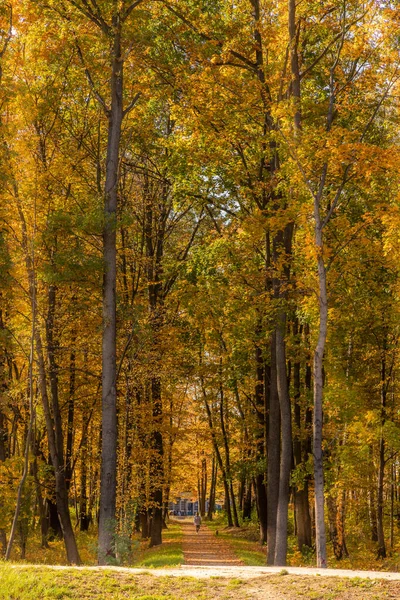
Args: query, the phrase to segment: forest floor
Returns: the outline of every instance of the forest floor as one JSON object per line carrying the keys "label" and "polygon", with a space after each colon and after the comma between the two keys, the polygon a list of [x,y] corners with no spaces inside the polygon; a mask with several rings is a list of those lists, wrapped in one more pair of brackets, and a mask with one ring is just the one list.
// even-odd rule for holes
{"label": "forest floor", "polygon": [[0,562],[0,600],[38,600],[44,598],[50,600],[383,600],[400,598],[400,573],[295,567],[285,567],[247,566],[243,556],[243,547],[230,539],[228,529],[218,529],[216,524],[210,527],[204,523],[197,535],[191,519],[178,519],[169,526],[165,548],[157,547],[140,552],[135,563],[136,567],[70,567],[59,565],[51,566]]}

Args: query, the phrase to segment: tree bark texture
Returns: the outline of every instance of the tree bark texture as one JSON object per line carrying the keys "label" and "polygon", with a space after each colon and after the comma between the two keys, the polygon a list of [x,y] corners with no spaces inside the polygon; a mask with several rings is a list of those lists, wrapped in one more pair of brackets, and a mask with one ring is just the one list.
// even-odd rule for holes
{"label": "tree bark texture", "polygon": [[71,341],[72,347],[70,354],[69,377],[70,375],[69,388],[67,424],[67,434],[65,458],[65,474],[68,491],[71,485],[73,466],[73,460],[74,420],[75,398],[76,361],[76,357],[74,345],[77,337],[74,334]]}
{"label": "tree bark texture", "polygon": [[108,136],[104,201],[103,259],[104,263],[103,290],[103,326],[102,349],[102,434],[99,539],[98,561],[100,565],[107,564],[110,557],[114,556],[114,541],[116,521],[116,480],[117,458],[117,403],[116,375],[116,232],[119,156],[123,110],[123,62],[121,56],[121,32],[118,17],[113,17],[113,25],[116,29],[113,39],[111,86],[111,106],[108,116]]}
{"label": "tree bark texture", "polygon": [[286,564],[287,547],[287,539],[288,509],[290,490],[290,477],[292,462],[292,443],[291,410],[286,367],[285,337],[286,321],[286,315],[283,311],[279,316],[279,322],[276,332],[276,346],[277,380],[278,392],[281,420],[281,453],[277,521],[276,542],[274,564],[278,566],[282,566]]}
{"label": "tree bark texture", "polygon": [[209,504],[207,516],[207,520],[212,520],[215,506],[216,487],[217,473],[217,462],[215,458],[215,452],[214,452],[212,460],[211,479],[209,499]]}
{"label": "tree bark texture", "polygon": [[56,444],[55,430],[56,426],[53,422],[47,392],[47,385],[42,343],[40,334],[36,333],[35,340],[39,371],[39,383],[46,423],[47,434],[48,438],[51,461],[53,466],[55,475],[56,501],[57,510],[62,530],[67,553],[68,561],[72,564],[80,564],[80,559],[70,517],[69,509],[68,494],[65,477],[62,441],[59,436]]}
{"label": "tree bark texture", "polygon": [[163,446],[163,439],[161,429],[162,412],[161,383],[159,378],[153,378],[151,388],[153,419],[153,428],[151,443],[152,451],[152,455],[150,471],[150,479],[152,488],[151,493],[152,513],[150,546],[158,545],[162,543],[162,533],[163,517],[162,513],[163,505],[163,481],[164,477],[163,458],[164,453]]}
{"label": "tree bark texture", "polygon": [[267,449],[268,449],[267,484],[268,509],[267,514],[267,565],[274,565],[275,558],[276,536],[276,530],[279,492],[280,454],[281,420],[277,384],[276,349],[276,332],[274,332],[271,339],[271,360],[270,375],[269,398],[268,406],[269,410],[269,419]]}
{"label": "tree bark texture", "polygon": [[226,499],[227,504],[229,503],[233,519],[233,524],[235,527],[239,527],[238,515],[237,510],[235,496],[233,488],[231,469],[230,450],[227,430],[225,422],[226,418],[225,402],[225,398],[222,379],[222,356],[220,362],[220,395],[219,412],[221,429],[225,454],[225,468],[228,491],[228,495]]}
{"label": "tree bark texture", "polygon": [[[9,538],[5,554],[5,559],[9,561],[11,554],[12,548],[18,524],[22,501],[22,495],[26,479],[28,475],[29,463],[29,452],[31,443],[32,431],[35,417],[34,408],[34,390],[33,373],[34,351],[34,346],[36,323],[36,302],[35,287],[31,290],[34,295],[31,299],[32,314],[31,335],[30,345],[29,366],[29,424],[25,444],[23,471],[18,488],[15,511]],[[21,545],[23,560],[25,557],[25,553],[26,539]]]}
{"label": "tree bark texture", "polygon": [[385,464],[385,441],[383,433],[384,427],[386,420],[387,388],[387,384],[386,380],[387,376],[386,357],[386,342],[382,351],[381,366],[381,436],[379,442],[379,455],[378,478],[377,501],[377,540],[378,544],[377,557],[380,559],[386,558],[386,547],[384,533],[383,516],[384,518],[384,486]]}
{"label": "tree bark texture", "polygon": [[256,379],[255,384],[255,406],[257,419],[256,442],[256,457],[258,465],[258,471],[255,478],[256,486],[256,497],[260,536],[259,539],[261,546],[267,542],[267,517],[268,509],[265,466],[266,460],[266,421],[267,417],[266,410],[266,401],[264,385],[264,371],[265,367],[260,340],[262,332],[261,320],[259,318],[256,329],[256,336],[257,342],[255,350]]}
{"label": "tree bark texture", "polygon": [[323,248],[322,225],[320,215],[320,199],[317,195],[314,199],[315,241],[317,252],[319,289],[319,333],[317,345],[315,349],[313,366],[314,376],[314,400],[313,433],[314,472],[315,490],[315,505],[317,564],[318,568],[327,568],[326,537],[324,514],[324,483],[322,443],[323,435],[323,358],[327,334],[328,312],[326,273],[323,255]]}
{"label": "tree bark texture", "polygon": [[[4,461],[6,457],[6,446],[5,442],[6,436],[5,419],[4,415],[0,410],[0,461]],[[2,557],[5,554],[7,546],[7,541],[6,532],[4,528],[0,528],[0,552]]]}
{"label": "tree bark texture", "polygon": [[375,487],[371,482],[371,486],[373,485],[370,490],[368,496],[369,519],[370,521],[371,541],[376,542],[378,541],[377,522],[376,506],[375,497]]}
{"label": "tree bark texture", "polygon": [[[301,363],[299,357],[294,364],[293,373],[294,399],[294,421],[296,429],[296,434],[293,441],[293,451],[294,465],[301,468],[304,463],[308,459],[309,443],[307,431],[309,411],[306,407],[305,414],[304,425],[302,421],[302,411],[300,403],[301,397]],[[298,549],[302,552],[304,547],[311,548],[312,542],[311,520],[309,502],[309,485],[308,476],[305,476],[303,481],[294,487],[294,498]],[[296,339],[301,335],[303,329],[299,326],[297,318],[294,323],[294,329],[293,333]],[[306,390],[309,386],[309,367],[306,367]]]}

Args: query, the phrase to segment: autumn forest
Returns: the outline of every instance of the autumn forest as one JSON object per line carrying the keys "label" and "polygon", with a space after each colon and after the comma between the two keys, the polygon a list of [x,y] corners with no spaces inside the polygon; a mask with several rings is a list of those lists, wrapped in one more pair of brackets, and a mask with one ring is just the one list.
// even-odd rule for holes
{"label": "autumn forest", "polygon": [[141,537],[151,548],[162,544],[171,504],[180,496],[198,500],[202,519],[215,519],[214,505],[220,503],[227,527],[236,528],[253,523],[269,565],[286,565],[293,547],[320,567],[333,566],[360,551],[376,563],[400,551],[400,155],[400,12],[397,2],[368,0],[16,0],[2,0],[0,14],[0,554],[18,561],[33,543],[44,550],[56,539],[64,540],[64,563],[81,564],[81,546],[90,536],[99,565],[119,562],[121,544]]}

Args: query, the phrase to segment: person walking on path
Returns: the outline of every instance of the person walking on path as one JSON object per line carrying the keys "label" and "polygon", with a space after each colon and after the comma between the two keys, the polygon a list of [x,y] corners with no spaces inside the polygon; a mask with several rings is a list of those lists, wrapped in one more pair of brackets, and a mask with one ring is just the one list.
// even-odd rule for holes
{"label": "person walking on path", "polygon": [[197,512],[194,518],[194,522],[193,520],[196,529],[196,533],[198,533],[200,529],[201,523],[201,518],[198,512]]}

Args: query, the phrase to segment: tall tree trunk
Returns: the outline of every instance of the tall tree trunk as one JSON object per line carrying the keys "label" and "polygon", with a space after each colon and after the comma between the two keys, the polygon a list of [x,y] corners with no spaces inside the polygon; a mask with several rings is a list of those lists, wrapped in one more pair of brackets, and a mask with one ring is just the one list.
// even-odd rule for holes
{"label": "tall tree trunk", "polygon": [[225,497],[226,508],[228,524],[229,527],[233,527],[232,510],[231,512],[230,498],[229,485],[226,471],[219,448],[215,431],[212,413],[207,398],[207,396],[203,380],[202,382],[202,388],[204,403],[206,409],[210,431],[211,436],[214,450],[218,466],[220,470],[223,482]]}
{"label": "tall tree trunk", "polygon": [[246,484],[245,474],[244,476],[243,472],[240,476],[238,492],[238,509],[242,514],[243,516],[244,503]]}
{"label": "tall tree trunk", "polygon": [[[154,199],[151,194],[148,179],[148,174],[146,173],[144,196],[145,206],[144,229],[146,252],[146,272],[148,287],[148,301],[152,351],[156,364],[159,364],[161,354],[160,345],[160,333],[164,324],[164,304],[165,296],[168,292],[163,287],[163,260],[165,229],[169,210],[167,206],[168,188],[164,189],[162,195],[163,204],[160,213],[154,207]],[[152,413],[152,422],[150,468],[151,489],[150,494],[151,508],[151,517],[150,546],[162,544],[163,507],[164,465],[163,418],[162,391],[161,377],[150,377]]]}
{"label": "tall tree trunk", "polygon": [[[302,552],[304,547],[311,548],[312,544],[311,529],[311,520],[309,507],[308,486],[308,478],[306,475],[302,483],[294,487],[294,495],[295,511],[298,548]],[[298,356],[293,369],[294,403],[294,420],[297,432],[293,442],[293,454],[295,467],[301,467],[308,457],[308,448],[302,443],[302,439],[305,434],[302,424],[302,413],[300,404],[301,394],[301,366],[300,357]],[[293,332],[299,346],[298,351],[300,351],[300,340],[298,339],[301,334],[297,318],[295,319]],[[307,422],[303,425],[307,426]]]}
{"label": "tall tree trunk", "polygon": [[103,328],[102,351],[102,435],[99,536],[98,562],[101,566],[107,564],[109,557],[115,556],[114,539],[116,523],[116,481],[117,459],[117,401],[116,378],[116,239],[119,153],[123,112],[123,62],[121,54],[121,33],[119,16],[113,16],[113,25],[115,32],[113,38],[111,86],[111,106],[108,116],[108,134],[104,204],[105,220],[103,234],[103,253],[104,265],[103,288]]}
{"label": "tall tree trunk", "polygon": [[[39,377],[39,385],[45,419],[50,455],[55,474],[57,509],[63,533],[68,561],[73,564],[80,564],[80,559],[70,518],[68,502],[68,494],[65,479],[63,449],[62,426],[57,394],[56,377],[57,373],[54,361],[50,368],[52,389],[51,387],[53,415],[51,413],[47,390],[47,381],[42,341],[39,328],[35,329],[35,340]],[[22,241],[25,257],[25,263],[27,271],[31,298],[37,298],[37,293],[35,271],[29,247],[27,224],[22,208],[17,183],[14,179],[13,184],[14,194],[21,223]],[[46,332],[52,336],[53,325],[51,321],[54,317],[55,295],[55,286],[49,286],[48,295],[48,319],[46,323]],[[49,358],[54,359],[53,339],[48,340]]]}
{"label": "tall tree trunk", "polygon": [[88,444],[90,444],[90,436],[88,436],[90,415],[85,415],[83,421],[83,427],[81,447],[80,458],[80,485],[79,508],[79,523],[80,531],[88,531],[92,518],[91,511],[88,502],[88,471],[90,477],[90,472],[88,462],[89,455],[88,450]]}
{"label": "tall tree trunk", "polygon": [[165,488],[163,501],[164,503],[163,528],[167,528],[167,522],[169,511],[169,507],[170,495],[172,479],[173,455],[173,446],[176,436],[171,433],[173,429],[173,401],[171,398],[170,402],[170,406],[169,423],[170,429],[167,450],[166,470],[165,479]]}
{"label": "tall tree trunk", "polygon": [[[350,168],[350,163],[346,166],[341,184],[339,186],[327,212],[323,213],[322,202],[328,171],[328,164],[326,161],[322,167],[317,191],[313,191],[309,188],[313,198],[314,234],[314,240],[317,259],[319,312],[319,327],[317,344],[315,348],[313,364],[314,384],[313,446],[314,462],[315,512],[316,536],[317,567],[327,568],[326,537],[324,515],[324,479],[322,446],[323,432],[323,396],[324,374],[323,360],[328,328],[328,309],[327,278],[325,264],[323,231],[330,220],[337,206],[348,179],[347,174]],[[337,85],[335,81],[335,71],[338,63],[339,55],[331,67],[329,82],[329,100],[326,121],[326,132],[330,132],[335,114],[335,109]],[[291,1],[295,10],[295,2]]]}
{"label": "tall tree trunk", "polygon": [[212,459],[211,480],[209,500],[209,505],[207,515],[207,519],[211,521],[213,517],[213,514],[215,506],[216,487],[217,471],[217,463],[215,457],[215,452]]}
{"label": "tall tree trunk", "polygon": [[55,431],[56,426],[52,421],[56,418],[57,412],[52,420],[47,392],[47,386],[42,344],[41,337],[37,331],[35,338],[39,372],[39,383],[45,417],[51,460],[54,470],[55,476],[56,500],[57,510],[62,530],[68,561],[72,564],[80,564],[80,559],[72,526],[69,510],[68,495],[65,477],[64,467],[62,435],[60,437],[60,423],[57,424],[58,432],[57,444],[56,442]]}
{"label": "tall tree trunk", "polygon": [[265,367],[261,345],[262,329],[261,319],[259,316],[256,327],[256,342],[255,353],[256,379],[254,392],[255,398],[255,406],[257,419],[256,432],[257,437],[256,442],[257,473],[255,478],[256,488],[256,496],[259,525],[259,540],[261,545],[265,544],[267,540],[268,501],[267,496],[265,467],[266,455],[266,421],[267,417],[266,404],[266,390],[264,389],[265,375]]}
{"label": "tall tree trunk", "polygon": [[138,507],[139,516],[138,519],[140,525],[141,535],[142,539],[147,539],[150,533],[148,507],[149,497],[148,482],[149,460],[149,445],[150,445],[148,428],[146,428],[146,424],[150,417],[148,412],[148,408],[150,403],[150,392],[148,382],[142,386],[137,385],[135,390],[136,406],[138,425],[138,438],[141,456],[140,467],[140,476],[138,498],[139,496]]}
{"label": "tall tree trunk", "polygon": [[390,489],[390,548],[393,549],[394,545],[394,511],[395,489],[395,474],[394,465],[392,465],[392,479]]}
{"label": "tall tree trunk", "polygon": [[286,565],[287,543],[288,508],[290,492],[290,477],[292,462],[292,444],[291,411],[286,368],[286,358],[285,345],[286,313],[280,313],[280,323],[276,331],[277,375],[278,394],[280,407],[282,439],[282,445],[280,467],[279,492],[277,518],[277,525],[275,555],[274,564],[278,566]]}
{"label": "tall tree trunk", "polygon": [[315,490],[315,507],[317,562],[317,568],[327,568],[326,537],[324,515],[324,481],[322,445],[323,427],[323,361],[324,351],[327,334],[328,310],[326,276],[323,254],[322,222],[320,216],[320,200],[318,196],[314,197],[315,242],[317,250],[319,293],[319,333],[317,345],[314,354],[314,406],[313,429],[314,474]]}
{"label": "tall tree trunk", "polygon": [[32,472],[35,483],[36,493],[36,499],[39,511],[40,526],[41,536],[41,548],[48,548],[48,529],[49,525],[46,513],[46,502],[43,498],[41,482],[40,482],[38,474],[38,460],[37,462],[38,451],[36,447],[36,441],[34,441],[34,459],[32,465]]}
{"label": "tall tree trunk", "polygon": [[149,520],[148,511],[143,507],[140,512],[140,518],[141,538],[143,539],[147,539],[150,537],[150,533]]}
{"label": "tall tree trunk", "polygon": [[[376,506],[375,495],[375,487],[374,478],[371,472],[369,483],[370,487],[368,495],[368,508],[370,524],[371,537],[371,541],[376,542],[378,541],[377,522]],[[370,447],[370,458],[371,470],[373,463],[373,449],[374,448]]]}
{"label": "tall tree trunk", "polygon": [[200,516],[205,517],[206,507],[207,483],[207,462],[204,457],[201,462],[201,472],[200,485],[199,508]]}
{"label": "tall tree trunk", "polygon": [[278,309],[277,322],[275,333],[276,376],[281,425],[281,450],[279,472],[279,484],[278,503],[276,521],[276,531],[274,565],[286,565],[287,541],[288,507],[290,492],[290,476],[292,461],[291,406],[290,402],[288,376],[286,366],[286,349],[285,345],[286,325],[286,290],[290,275],[289,259],[291,255],[293,225],[289,223],[275,237],[273,243],[273,253],[274,265],[277,267],[284,257],[284,266],[273,279],[273,290]]}
{"label": "tall tree trunk", "polygon": [[[17,528],[21,508],[23,491],[26,479],[28,475],[29,463],[29,453],[31,441],[33,425],[35,417],[34,406],[34,389],[33,374],[34,348],[37,307],[36,302],[35,285],[31,290],[32,295],[31,300],[32,313],[31,336],[30,344],[29,367],[29,424],[25,442],[25,446],[23,470],[20,482],[18,488],[16,506],[10,534],[8,543],[5,554],[5,559],[10,560],[13,543]],[[21,550],[22,548],[22,558],[25,558],[25,544],[22,539]]]}
{"label": "tall tree trunk", "polygon": [[[290,46],[289,50],[291,71],[291,95],[294,100],[296,108],[293,121],[295,141],[300,140],[302,125],[301,102],[301,84],[298,49],[299,37],[299,25],[296,14],[296,0],[288,0],[288,30],[290,41]],[[303,482],[301,489],[295,489],[294,494],[298,544],[300,550],[312,546],[312,532],[308,490],[309,486],[308,477]],[[293,446],[295,463],[296,467],[308,459],[308,455],[311,450],[311,444],[297,440]],[[300,397],[300,361],[295,366],[294,379],[295,395],[298,401]],[[295,399],[295,420],[300,435],[301,429],[301,413],[299,404]],[[305,383],[307,391],[311,386],[311,370],[307,364],[306,369]],[[312,412],[306,407],[305,427],[307,427]],[[299,332],[297,318],[295,324],[295,335]],[[308,335],[308,326],[306,326],[306,335]]]}
{"label": "tall tree trunk", "polygon": [[[11,39],[13,32],[13,19],[12,4],[6,6],[10,16],[8,33],[4,32],[2,48],[0,54],[0,82],[1,84],[3,71],[2,68],[2,60],[6,53],[8,45]],[[6,460],[6,437],[5,416],[0,409],[0,463]],[[1,555],[5,554],[7,547],[6,529],[0,528],[0,549]],[[0,126],[2,124],[0,120]]]}
{"label": "tall tree trunk", "polygon": [[251,479],[247,479],[246,482],[244,498],[243,506],[243,510],[242,517],[244,521],[246,520],[250,520],[251,518],[252,506],[252,484]]}
{"label": "tall tree trunk", "polygon": [[220,381],[220,401],[219,408],[220,422],[225,454],[225,465],[227,484],[228,494],[226,498],[226,504],[230,506],[230,510],[232,510],[233,524],[235,527],[239,527],[238,517],[235,497],[233,488],[232,479],[230,457],[229,441],[225,423],[225,398],[222,379],[222,356],[220,359],[219,373]]}
{"label": "tall tree trunk", "polygon": [[89,461],[88,468],[89,483],[88,508],[87,512],[89,523],[94,521],[98,522],[99,516],[99,491],[98,486],[100,470],[99,466],[101,455],[101,447],[102,433],[100,428],[98,432],[97,446],[97,453],[93,453],[93,447],[92,442],[95,438],[94,432],[92,427],[91,435],[88,435],[89,451],[91,457],[95,456]]}
{"label": "tall tree trunk", "polygon": [[236,500],[234,491],[232,478],[231,477],[229,484],[230,493],[232,509],[233,517],[233,522],[235,527],[239,527],[240,526],[239,522],[238,515]]}
{"label": "tall tree trunk", "polygon": [[151,387],[152,391],[153,427],[151,444],[152,448],[152,462],[150,472],[152,487],[151,497],[152,507],[151,538],[150,543],[151,547],[162,543],[162,528],[163,520],[162,516],[163,500],[163,481],[164,477],[163,458],[164,453],[163,448],[163,439],[161,431],[162,410],[161,389],[161,382],[159,378],[153,378]]}
{"label": "tall tree trunk", "polygon": [[384,481],[385,459],[385,441],[383,432],[386,419],[387,384],[386,380],[386,341],[382,351],[381,366],[381,435],[379,443],[379,455],[378,478],[377,503],[377,534],[378,540],[377,558],[386,558],[386,548],[384,534],[383,518],[384,502]]}
{"label": "tall tree trunk", "polygon": [[[47,526],[47,533],[49,541],[53,541],[55,539],[63,539],[63,531],[57,507],[56,495],[46,499],[45,504],[46,508]],[[52,462],[50,458],[48,462],[52,467]],[[54,478],[54,489],[56,486],[56,482]]]}
{"label": "tall tree trunk", "polygon": [[[6,438],[5,417],[0,409],[0,462],[5,461],[6,455],[6,446],[5,442]],[[1,555],[5,554],[7,546],[7,541],[6,532],[4,528],[0,528],[0,549]]]}
{"label": "tall tree trunk", "polygon": [[280,411],[277,387],[276,352],[276,333],[273,333],[271,340],[271,365],[270,372],[269,401],[268,405],[269,411],[268,442],[268,463],[267,486],[268,503],[267,524],[267,541],[268,545],[267,554],[267,565],[273,565],[275,560],[276,534],[279,489],[280,455]]}
{"label": "tall tree trunk", "polygon": [[329,493],[327,500],[330,538],[332,543],[335,559],[340,560],[344,557],[348,557],[348,553],[345,540],[344,529],[345,499],[345,491],[339,493],[339,497],[338,499],[333,495]]}
{"label": "tall tree trunk", "polygon": [[297,541],[300,552],[302,552],[304,548],[311,548],[312,544],[311,527],[311,520],[309,502],[309,483],[306,477],[299,488],[297,485],[294,491],[295,512],[297,528]]}
{"label": "tall tree trunk", "polygon": [[87,495],[87,464],[86,466],[87,455],[86,448],[82,445],[81,454],[81,460],[80,483],[79,513],[79,523],[80,531],[88,531],[90,523],[88,512]]}
{"label": "tall tree trunk", "polygon": [[3,414],[0,409],[0,411],[0,460],[1,462],[5,461],[6,457],[6,443],[5,443],[7,438],[6,419],[4,413]]}
{"label": "tall tree trunk", "polygon": [[[69,553],[69,560],[77,565],[80,561],[69,512],[68,487],[66,476],[64,458],[64,448],[62,422],[61,414],[58,395],[58,368],[55,354],[56,344],[54,339],[54,335],[56,299],[56,286],[50,285],[48,289],[48,312],[46,322],[46,332],[47,350],[49,366],[49,374],[53,422],[54,426],[54,452],[50,452],[55,473],[56,481],[56,493],[57,509],[64,537],[68,542],[67,554]],[[37,346],[40,353],[42,352],[40,340]]]}
{"label": "tall tree trunk", "polygon": [[338,536],[338,542],[341,552],[341,556],[346,558],[350,556],[347,549],[345,533],[345,527],[346,505],[346,491],[345,489],[340,492],[338,502],[337,522]]}
{"label": "tall tree trunk", "polygon": [[76,340],[75,331],[72,336],[71,344],[72,346],[70,354],[69,375],[69,391],[68,402],[67,425],[67,434],[65,458],[65,475],[68,491],[70,488],[72,477],[72,469],[73,443],[74,435],[73,437],[74,426],[75,390],[76,368],[76,356],[74,347]]}
{"label": "tall tree trunk", "polygon": [[328,512],[329,528],[330,540],[332,544],[335,557],[339,560],[342,556],[340,548],[339,547],[338,540],[337,521],[336,523],[337,511],[336,500],[330,493],[327,497],[327,504]]}

